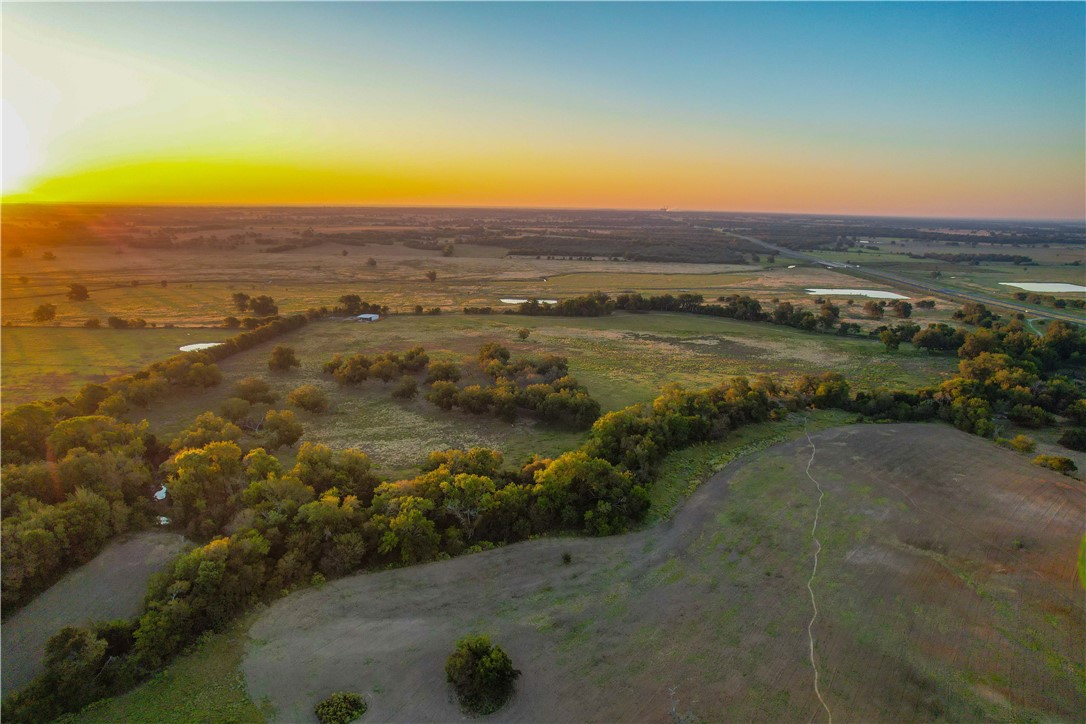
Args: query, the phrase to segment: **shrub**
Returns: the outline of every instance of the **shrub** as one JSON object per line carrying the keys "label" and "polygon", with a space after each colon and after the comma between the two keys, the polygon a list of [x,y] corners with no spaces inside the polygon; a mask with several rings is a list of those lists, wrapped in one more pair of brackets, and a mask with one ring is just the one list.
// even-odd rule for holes
{"label": "shrub", "polygon": [[43,322],[52,321],[56,315],[56,305],[46,303],[39,306],[33,311],[33,320],[36,322]]}
{"label": "shrub", "polygon": [[433,383],[437,381],[445,381],[454,382],[459,381],[461,374],[457,365],[452,362],[430,362],[426,379],[426,383]]}
{"label": "shrub", "polygon": [[293,445],[303,435],[303,426],[295,420],[294,413],[288,410],[277,411],[269,410],[266,414],[262,424],[262,430],[265,434],[266,446],[269,450],[274,450],[280,447]]}
{"label": "shrub", "polygon": [[1078,451],[1086,451],[1086,429],[1080,428],[1073,428],[1065,431],[1058,440],[1059,444],[1067,448]]}
{"label": "shrub", "polygon": [[1035,447],[1035,443],[1033,439],[1025,435],[1019,434],[1007,441],[1007,444],[1013,449],[1019,452],[1024,453],[1034,452]]}
{"label": "shrub", "polygon": [[310,412],[319,413],[326,411],[329,406],[329,400],[323,391],[319,388],[311,384],[307,384],[294,389],[288,395],[287,399],[290,404]]}
{"label": "shrub", "polygon": [[232,396],[242,399],[254,404],[259,403],[274,403],[277,398],[276,394],[272,392],[268,383],[260,378],[250,377],[240,381],[235,385]]}
{"label": "shrub", "polygon": [[514,669],[510,658],[500,647],[492,645],[486,636],[468,636],[459,640],[454,651],[447,659],[445,669],[448,681],[453,685],[460,703],[465,710],[477,714],[489,714],[499,710],[512,693],[516,678],[520,676],[520,672]]}
{"label": "shrub", "polygon": [[1071,459],[1065,457],[1048,455],[1039,455],[1034,458],[1032,462],[1037,465],[1051,469],[1066,475],[1076,471],[1077,467]]}
{"label": "shrub", "polygon": [[247,418],[251,408],[251,403],[244,399],[236,397],[232,397],[225,400],[220,407],[220,413],[222,417],[238,425]]}
{"label": "shrub", "polygon": [[359,718],[365,713],[367,706],[364,698],[358,694],[347,692],[336,692],[317,704],[314,711],[321,724],[346,724]]}
{"label": "shrub", "polygon": [[417,395],[418,387],[414,378],[410,376],[403,376],[392,392],[393,398],[408,400],[412,399]]}
{"label": "shrub", "polygon": [[300,363],[295,354],[293,348],[281,345],[277,345],[272,352],[268,364],[269,370],[274,371],[288,371],[292,367],[300,367]]}

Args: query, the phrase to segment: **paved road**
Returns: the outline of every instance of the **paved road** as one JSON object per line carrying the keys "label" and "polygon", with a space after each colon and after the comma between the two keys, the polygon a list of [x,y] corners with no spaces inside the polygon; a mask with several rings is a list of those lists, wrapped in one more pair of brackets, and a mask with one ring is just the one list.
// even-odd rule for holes
{"label": "paved road", "polygon": [[1081,325],[1086,324],[1082,318],[1056,310],[1044,310],[979,293],[948,289],[936,283],[908,277],[891,272],[866,268],[851,264],[824,260],[814,255],[795,250],[752,237],[738,234],[720,229],[712,229],[726,235],[753,243],[782,256],[817,264],[861,278],[878,281],[884,281],[940,295],[953,300],[977,302],[990,306],[1020,312],[1040,318],[1058,320]]}

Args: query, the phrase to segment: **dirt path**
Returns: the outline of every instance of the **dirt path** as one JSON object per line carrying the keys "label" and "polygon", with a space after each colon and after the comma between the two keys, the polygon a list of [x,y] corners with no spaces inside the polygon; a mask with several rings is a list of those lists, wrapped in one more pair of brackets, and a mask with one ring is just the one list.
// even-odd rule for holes
{"label": "dirt path", "polygon": [[815,485],[819,493],[817,506],[814,515],[811,532],[811,537],[815,545],[812,571],[806,585],[809,593],[813,612],[807,627],[809,646],[809,656],[814,675],[814,691],[819,701],[826,712],[830,724],[832,724],[832,713],[821,693],[819,686],[819,671],[815,655],[815,645],[813,628],[818,616],[818,609],[813,588],[813,584],[818,570],[818,558],[822,548],[821,544],[817,536],[817,529],[824,496],[824,492],[818,481],[812,476],[810,471],[817,452],[817,448],[807,429],[805,418],[804,433],[811,448],[811,455],[805,469],[805,474]]}
{"label": "dirt path", "polygon": [[[1074,565],[1086,515],[1086,488],[975,437],[941,425],[842,426],[778,445],[736,463],[698,489],[671,521],[638,533],[605,539],[543,539],[422,566],[354,576],[283,598],[256,621],[242,668],[253,701],[268,700],[282,722],[312,721],[313,704],[333,691],[352,690],[368,697],[368,721],[451,721],[463,719],[444,684],[443,663],[457,638],[471,632],[488,633],[504,647],[522,673],[515,696],[493,719],[503,721],[669,721],[673,712],[710,720],[810,721],[828,710],[847,720],[1073,718],[1086,707],[1078,682],[1086,636],[1086,613]],[[811,532],[821,545],[817,589],[819,616],[811,623]],[[818,640],[819,691],[812,690],[810,652]],[[819,511],[806,470],[825,494]]]}
{"label": "dirt path", "polygon": [[23,686],[41,671],[45,645],[49,638],[65,625],[79,625],[94,620],[110,620],[134,615],[141,610],[149,578],[185,548],[185,539],[180,535],[158,531],[149,531],[133,535],[122,541],[114,542],[88,563],[69,573],[54,585],[35,598],[3,624],[0,630],[0,684],[5,695]]}

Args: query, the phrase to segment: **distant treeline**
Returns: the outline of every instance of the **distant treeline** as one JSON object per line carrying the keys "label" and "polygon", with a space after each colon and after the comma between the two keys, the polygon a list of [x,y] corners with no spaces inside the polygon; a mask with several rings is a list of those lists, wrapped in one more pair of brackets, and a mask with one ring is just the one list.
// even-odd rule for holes
{"label": "distant treeline", "polygon": [[1072,299],[1059,298],[1053,295],[1046,295],[1030,292],[1018,292],[1013,295],[1018,300],[1033,304],[1050,306],[1057,309],[1069,308],[1076,309],[1082,309],[1086,308],[1086,298]]}
{"label": "distant treeline", "polygon": [[962,263],[977,264],[981,262],[1003,262],[1012,263],[1016,265],[1031,264],[1035,263],[1031,257],[1023,255],[992,253],[942,253],[929,252],[921,254],[908,253],[909,258],[923,258],[934,259],[954,263]]}

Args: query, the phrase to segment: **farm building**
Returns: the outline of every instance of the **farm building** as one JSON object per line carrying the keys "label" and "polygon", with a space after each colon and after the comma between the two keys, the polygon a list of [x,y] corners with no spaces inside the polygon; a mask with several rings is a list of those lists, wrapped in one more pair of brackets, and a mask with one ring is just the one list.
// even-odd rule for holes
{"label": "farm building", "polygon": [[374,322],[379,320],[379,314],[368,314],[361,314],[354,317],[354,321],[369,322]]}

